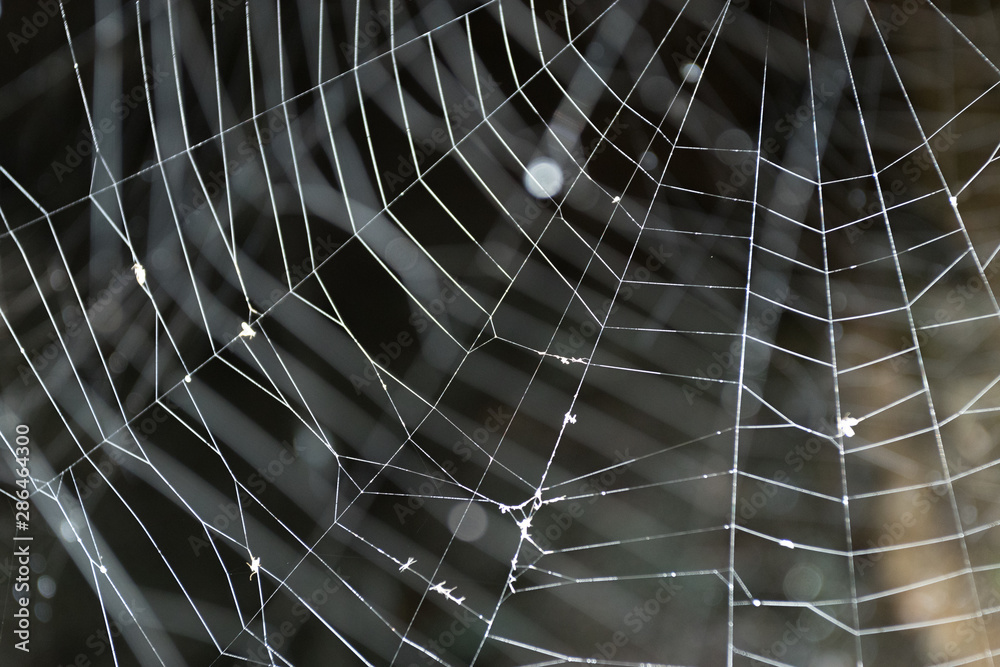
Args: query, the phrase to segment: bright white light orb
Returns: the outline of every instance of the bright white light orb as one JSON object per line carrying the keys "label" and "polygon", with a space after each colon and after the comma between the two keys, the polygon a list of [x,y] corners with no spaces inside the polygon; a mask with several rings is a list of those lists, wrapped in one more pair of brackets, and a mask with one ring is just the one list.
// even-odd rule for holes
{"label": "bright white light orb", "polygon": [[718,159],[727,165],[740,165],[753,156],[748,155],[745,151],[753,150],[756,146],[749,135],[741,129],[733,127],[723,131],[716,139],[715,146],[719,151],[717,155]]}
{"label": "bright white light orb", "polygon": [[472,542],[479,539],[485,534],[488,523],[488,516],[479,504],[462,502],[457,504],[450,510],[447,521],[449,528],[457,539],[468,542]]}
{"label": "bright white light orb", "polygon": [[702,69],[694,62],[684,64],[680,68],[680,73],[684,81],[693,84],[697,84],[702,76]]}
{"label": "bright white light orb", "polygon": [[398,237],[388,242],[386,246],[386,258],[392,267],[400,271],[407,271],[416,266],[420,258],[419,251],[416,245],[408,239],[402,237]]}
{"label": "bright white light orb", "polygon": [[537,198],[551,198],[555,196],[561,191],[564,181],[564,176],[561,168],[554,160],[544,157],[539,157],[530,162],[524,177],[524,185],[529,194]]}
{"label": "bright white light orb", "polygon": [[822,571],[810,564],[800,564],[792,567],[787,573],[783,582],[783,591],[789,600],[800,601],[812,601],[818,597],[824,585],[824,577]]}
{"label": "bright white light orb", "polygon": [[44,598],[51,598],[55,595],[57,588],[57,583],[55,579],[48,575],[42,575],[38,581],[37,590]]}

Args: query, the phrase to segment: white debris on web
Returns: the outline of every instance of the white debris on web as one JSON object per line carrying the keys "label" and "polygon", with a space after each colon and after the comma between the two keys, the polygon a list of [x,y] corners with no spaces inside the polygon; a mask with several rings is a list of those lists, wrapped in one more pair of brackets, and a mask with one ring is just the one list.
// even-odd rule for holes
{"label": "white debris on web", "polygon": [[529,516],[525,518],[516,522],[517,525],[521,532],[522,539],[531,540],[529,532],[531,525],[533,516]]}
{"label": "white debris on web", "polygon": [[133,264],[132,269],[136,278],[137,282],[140,286],[144,285],[146,280],[146,271],[144,267],[139,263],[137,262]]}
{"label": "white debris on web", "polygon": [[442,595],[447,599],[458,604],[462,604],[466,600],[464,596],[460,597],[454,596],[453,593],[457,587],[445,588],[446,580],[432,586],[430,590],[434,591]]}
{"label": "white debris on web", "polygon": [[562,364],[566,365],[573,364],[588,364],[590,360],[585,357],[572,357],[556,354],[549,353],[543,350],[538,352],[539,356],[550,357],[556,359]]}
{"label": "white debris on web", "polygon": [[[925,103],[880,105],[879,76],[897,93],[909,93],[914,62],[898,40],[919,24],[963,37],[972,15],[951,22],[944,8],[882,34],[856,13],[793,11],[810,36],[847,47],[821,51],[736,2],[714,19],[703,6],[675,21],[642,21],[642,11],[567,5],[565,32],[545,30],[543,53],[497,73],[478,26],[481,3],[413,3],[373,21],[367,6],[345,3],[331,20],[327,3],[215,3],[210,40],[190,31],[189,0],[162,3],[163,11],[110,12],[83,65],[72,39],[92,8],[76,0],[49,17],[77,83],[87,159],[74,154],[93,189],[79,189],[82,230],[108,245],[68,247],[82,237],[39,197],[29,217],[3,200],[4,275],[23,280],[0,321],[42,411],[61,418],[57,460],[41,447],[32,451],[34,470],[50,471],[34,497],[64,514],[66,548],[107,576],[97,553],[113,542],[114,588],[93,590],[104,619],[125,620],[109,654],[146,642],[160,664],[187,664],[154,617],[185,606],[204,657],[256,665],[290,664],[299,645],[284,631],[288,605],[314,617],[308,639],[401,665],[417,650],[427,664],[489,664],[439,650],[422,606],[405,604],[413,590],[465,606],[447,624],[469,631],[460,642],[497,655],[493,622],[507,592],[575,600],[581,614],[611,623],[604,637],[590,637],[591,621],[565,634],[568,655],[545,653],[571,622],[524,606],[524,631],[502,639],[560,664],[609,646],[617,652],[623,617],[607,612],[623,591],[661,606],[655,625],[679,619],[709,633],[729,658],[779,642],[784,623],[748,625],[746,607],[781,608],[795,584],[784,561],[822,557],[837,578],[797,611],[835,610],[843,636],[807,648],[863,665],[861,642],[892,635],[898,627],[874,628],[862,613],[868,564],[899,545],[850,543],[859,526],[898,525],[866,510],[900,491],[872,460],[838,439],[840,469],[829,437],[855,438],[861,421],[910,399],[921,417],[891,435],[904,440],[987,412],[997,369],[963,379],[964,408],[933,403],[949,389],[925,348],[963,350],[960,329],[987,327],[998,309],[990,280],[1000,261],[960,212],[996,190],[996,150],[971,153],[949,142],[977,124],[983,101],[923,113]],[[944,469],[934,544],[960,542],[964,562],[949,562],[942,572],[955,579],[997,559],[969,535],[990,527],[947,473],[963,446],[907,463],[917,473]],[[473,502],[500,515],[481,542],[444,539],[442,505]],[[951,39],[970,61],[968,89],[993,91],[1000,83],[995,36],[975,34],[989,49]],[[92,302],[104,252],[128,258],[140,293]],[[132,512],[136,551],[104,536],[117,509],[85,532],[77,520],[109,509],[103,497]],[[925,386],[869,393],[868,372],[912,361]],[[277,582],[291,605],[224,592],[244,555],[255,587]],[[696,582],[714,561],[714,593],[664,602],[654,578]],[[490,7],[489,24],[524,46],[533,35],[504,14],[532,10],[507,1]],[[920,208],[926,201],[948,213],[912,236],[895,212]],[[133,374],[91,362],[112,346],[150,362]],[[122,171],[123,124],[107,113],[127,102],[130,151],[150,166]],[[864,405],[867,417],[844,416],[809,427],[832,393],[835,405]],[[830,331],[831,344],[798,334],[794,312]],[[330,43],[330,24],[340,19],[367,46]],[[159,524],[179,506],[192,521],[173,537]],[[170,492],[143,496],[130,486],[133,471]],[[633,555],[652,547],[666,561],[634,572]],[[383,46],[400,72],[368,74]],[[336,256],[342,240],[369,253],[363,262]],[[873,276],[888,285],[867,303],[861,281]],[[968,611],[978,622],[990,591],[979,590]],[[364,570],[363,585],[345,585],[344,565]],[[943,299],[959,271],[979,277]],[[36,195],[0,166],[5,188]],[[787,649],[789,663],[806,661],[805,642]],[[559,107],[533,99],[543,80]],[[900,170],[924,175],[884,189]],[[930,634],[954,620],[941,616],[922,624]],[[853,156],[846,174],[828,156]],[[803,500],[783,508],[778,488]],[[739,578],[750,572],[764,603]],[[248,533],[270,561],[250,554]],[[778,558],[747,558],[762,546]],[[658,43],[686,50],[667,58]],[[724,538],[707,554],[707,533]],[[487,620],[474,638],[470,617]],[[114,279],[132,285],[123,263]],[[854,344],[866,332],[880,345]],[[210,589],[213,613],[200,615]],[[285,72],[306,72],[290,87]],[[837,193],[849,180],[853,201]],[[553,418],[569,402],[560,430]],[[175,80],[187,68],[205,75]],[[659,19],[676,8],[659,2]]]}
{"label": "white debris on web", "polygon": [[857,418],[850,417],[848,412],[848,414],[838,420],[838,437],[855,437],[855,432],[853,427],[859,424],[861,420]]}
{"label": "white debris on web", "polygon": [[259,573],[261,557],[257,556],[251,556],[251,561],[247,562],[247,564],[250,569],[250,580],[252,580],[255,574]]}

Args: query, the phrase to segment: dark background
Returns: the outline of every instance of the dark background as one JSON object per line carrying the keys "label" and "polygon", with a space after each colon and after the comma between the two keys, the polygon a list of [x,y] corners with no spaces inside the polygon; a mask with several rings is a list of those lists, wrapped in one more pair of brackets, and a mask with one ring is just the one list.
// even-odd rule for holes
{"label": "dark background", "polygon": [[[11,444],[16,423],[31,426],[32,655],[13,652],[9,597],[0,636],[4,664],[273,664],[297,664],[557,664],[583,660],[653,664],[925,665],[990,663],[982,655],[996,646],[997,554],[995,271],[1000,23],[992,2],[776,2],[543,2],[249,3],[165,2],[71,1],[59,4],[4,1],[1,15],[0,240],[0,434]],[[524,174],[539,157],[555,161],[564,179],[551,198],[528,194]],[[838,435],[838,416],[863,417],[852,439]],[[11,584],[10,559],[0,550],[0,575]],[[13,494],[13,456],[0,481]],[[693,61],[703,72],[697,83],[681,69]],[[259,584],[245,562],[261,557]],[[14,533],[12,506],[0,535]]]}

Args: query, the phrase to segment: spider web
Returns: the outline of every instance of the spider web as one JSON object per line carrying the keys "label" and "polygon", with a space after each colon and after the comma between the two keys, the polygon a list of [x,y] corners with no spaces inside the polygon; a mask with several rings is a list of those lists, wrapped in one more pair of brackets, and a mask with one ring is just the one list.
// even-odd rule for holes
{"label": "spider web", "polygon": [[[990,2],[558,2],[407,0],[373,2],[41,2],[5,9],[0,20],[12,54],[0,97],[6,131],[0,162],[3,482],[12,509],[2,535],[31,533],[31,656],[15,650],[18,596],[6,597],[0,638],[5,664],[228,665],[925,665],[994,664],[1000,607],[997,304],[998,17]],[[20,431],[29,430],[30,528],[15,527]],[[11,540],[0,575],[13,592],[18,571]]]}

